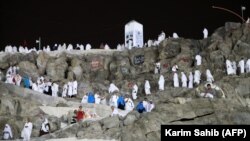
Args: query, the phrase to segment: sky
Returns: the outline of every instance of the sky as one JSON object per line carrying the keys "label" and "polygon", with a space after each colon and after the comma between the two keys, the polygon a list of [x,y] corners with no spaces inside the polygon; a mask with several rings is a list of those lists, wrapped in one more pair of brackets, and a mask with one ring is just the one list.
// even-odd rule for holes
{"label": "sky", "polygon": [[97,1],[93,0],[18,0],[14,1],[10,0],[1,0],[0,5],[0,49],[2,50],[7,45],[13,45],[17,46],[26,44],[29,47],[37,47],[36,40],[41,36],[42,45],[48,45],[52,46],[55,44],[72,43],[74,47],[77,43],[85,45],[89,43],[95,48],[99,48],[101,43],[106,43],[112,48],[116,48],[118,43],[124,43],[124,26],[128,21],[135,20],[143,24],[144,32],[144,43],[149,39],[157,39],[159,34],[164,31],[167,37],[172,35],[175,31],[180,37],[198,39],[204,37],[202,32],[205,26],[209,32],[209,36],[219,27],[223,26],[227,22],[242,22],[240,18],[228,12],[221,10],[212,8],[212,6],[217,6],[229,9],[241,15],[241,5],[246,7],[244,14],[245,20],[249,15],[250,7],[247,7],[247,0],[160,0],[133,0],[118,0],[114,1],[106,0],[101,0]]}

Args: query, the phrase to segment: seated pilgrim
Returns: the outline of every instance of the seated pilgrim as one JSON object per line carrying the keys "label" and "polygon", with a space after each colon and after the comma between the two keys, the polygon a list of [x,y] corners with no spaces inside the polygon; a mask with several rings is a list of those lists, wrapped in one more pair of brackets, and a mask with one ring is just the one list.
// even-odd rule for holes
{"label": "seated pilgrim", "polygon": [[44,118],[44,120],[41,127],[40,132],[40,136],[47,134],[50,132],[50,125],[47,118]]}
{"label": "seated pilgrim", "polygon": [[122,110],[125,110],[125,101],[123,96],[121,95],[120,95],[117,101],[118,108]]}
{"label": "seated pilgrim", "polygon": [[13,136],[11,128],[9,124],[5,124],[4,130],[3,131],[3,135],[2,139],[5,140],[9,140],[13,138]]}
{"label": "seated pilgrim", "polygon": [[211,83],[209,83],[205,85],[205,92],[201,93],[200,92],[200,97],[209,98],[213,99],[216,93],[214,89],[211,88]]}

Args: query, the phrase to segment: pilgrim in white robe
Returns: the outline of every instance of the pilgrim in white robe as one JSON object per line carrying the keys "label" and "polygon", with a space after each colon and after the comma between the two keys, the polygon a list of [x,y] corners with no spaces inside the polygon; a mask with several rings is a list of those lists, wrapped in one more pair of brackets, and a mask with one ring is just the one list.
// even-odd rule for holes
{"label": "pilgrim in white robe", "polygon": [[134,100],[137,99],[138,86],[135,84],[134,83],[132,90],[132,97]]}
{"label": "pilgrim in white robe", "polygon": [[172,68],[172,72],[176,72],[178,70],[178,66],[175,64]]}
{"label": "pilgrim in white robe", "polygon": [[30,122],[26,122],[23,129],[21,133],[21,137],[23,137],[23,141],[30,141],[30,137],[32,132],[33,124]]}
{"label": "pilgrim in white robe", "polygon": [[32,90],[39,92],[38,91],[38,87],[36,83],[32,83]]}
{"label": "pilgrim in white robe", "polygon": [[155,63],[155,68],[154,73],[156,74],[160,74],[161,65],[160,62],[156,62],[158,63]]}
{"label": "pilgrim in white robe", "polygon": [[118,107],[117,100],[118,100],[118,96],[115,94],[113,94],[110,99],[110,104],[109,102],[110,106],[114,106],[116,109]]}
{"label": "pilgrim in white robe", "polygon": [[179,87],[179,81],[178,74],[176,73],[174,73],[173,79],[174,87]]}
{"label": "pilgrim in white robe", "polygon": [[245,66],[246,68],[246,73],[250,73],[250,59],[248,59]]}
{"label": "pilgrim in white robe", "polygon": [[158,82],[159,90],[163,91],[164,89],[165,80],[163,75],[160,75],[159,81]]}
{"label": "pilgrim in white robe", "polygon": [[195,60],[196,58],[196,65],[199,66],[201,65],[202,61],[202,57],[200,55],[196,55]]}
{"label": "pilgrim in white robe", "polygon": [[73,94],[73,83],[74,82],[70,81],[68,83],[68,95],[70,98]]}
{"label": "pilgrim in white robe", "polygon": [[212,82],[210,83],[214,82],[214,80],[213,76],[208,68],[206,71],[207,82]]}
{"label": "pilgrim in white robe", "polygon": [[132,111],[134,108],[134,103],[131,98],[125,98],[125,110],[130,111]]}
{"label": "pilgrim in white robe", "polygon": [[240,59],[238,66],[240,69],[240,73],[243,74],[244,72],[245,66],[244,59],[242,59],[241,61]]}
{"label": "pilgrim in white robe", "polygon": [[232,64],[233,74],[235,74],[236,76],[237,72],[237,66],[236,61],[233,61]]}
{"label": "pilgrim in white robe", "polygon": [[173,38],[178,39],[176,38],[180,38],[179,37],[177,33],[173,33]]}
{"label": "pilgrim in white robe", "polygon": [[73,95],[76,96],[77,95],[78,85],[77,81],[75,81],[77,80],[73,81]]}
{"label": "pilgrim in white robe", "polygon": [[109,87],[109,93],[111,94],[116,91],[120,92],[119,91],[119,90],[117,86],[114,85],[116,84],[111,83]]}
{"label": "pilgrim in white robe", "polygon": [[232,64],[230,60],[226,60],[226,64],[227,72],[228,75],[234,74],[234,70]]}
{"label": "pilgrim in white robe", "polygon": [[149,81],[147,80],[146,79],[144,87],[145,91],[146,96],[147,95],[150,95],[151,94],[150,87],[151,89]]}
{"label": "pilgrim in white robe", "polygon": [[53,84],[51,88],[52,92],[52,96],[54,97],[58,97],[58,96],[57,94],[59,89],[58,86],[59,88],[58,84],[54,83]]}
{"label": "pilgrim in white robe", "polygon": [[5,127],[3,131],[3,139],[5,140],[9,140],[13,138],[13,136],[11,128],[9,124],[5,124]]}
{"label": "pilgrim in white robe", "polygon": [[68,86],[66,82],[63,86],[63,88],[62,97],[66,97],[67,96]]}
{"label": "pilgrim in white robe", "polygon": [[208,37],[208,30],[205,28],[204,27],[203,33],[204,39]]}
{"label": "pilgrim in white robe", "polygon": [[88,103],[88,96],[85,94],[82,99],[81,102],[83,104]]}
{"label": "pilgrim in white robe", "polygon": [[91,45],[89,44],[86,45],[86,50],[91,50]]}
{"label": "pilgrim in white robe", "polygon": [[183,73],[185,72],[181,72],[181,75],[182,87],[185,87],[186,89],[187,85],[187,78],[185,74]]}
{"label": "pilgrim in white robe", "polygon": [[194,78],[192,72],[191,73],[190,71],[189,76],[188,88],[193,88],[193,80]]}
{"label": "pilgrim in white robe", "polygon": [[194,84],[195,82],[197,86],[198,85],[200,84],[200,80],[201,74],[199,70],[195,70],[194,77]]}
{"label": "pilgrim in white robe", "polygon": [[100,104],[101,100],[101,98],[99,94],[95,94],[94,96],[95,100],[95,104]]}

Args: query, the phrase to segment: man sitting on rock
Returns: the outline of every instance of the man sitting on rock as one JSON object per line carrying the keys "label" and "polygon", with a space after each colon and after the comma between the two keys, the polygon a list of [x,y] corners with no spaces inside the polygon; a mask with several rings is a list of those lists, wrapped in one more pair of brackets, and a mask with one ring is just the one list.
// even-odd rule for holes
{"label": "man sitting on rock", "polygon": [[125,101],[123,96],[121,95],[120,95],[117,101],[118,108],[122,110],[125,110]]}
{"label": "man sitting on rock", "polygon": [[82,106],[79,106],[79,108],[77,112],[76,117],[78,122],[83,120],[84,118],[85,113],[84,112],[82,109]]}
{"label": "man sitting on rock", "polygon": [[47,134],[50,132],[50,125],[47,118],[45,118],[42,124],[40,131],[40,136]]}
{"label": "man sitting on rock", "polygon": [[146,112],[146,110],[144,106],[143,105],[143,101],[139,102],[136,108],[136,110],[140,113]]}
{"label": "man sitting on rock", "polygon": [[155,105],[152,100],[150,100],[147,105],[146,110],[147,112],[151,112],[155,107]]}
{"label": "man sitting on rock", "polygon": [[215,95],[215,90],[211,88],[211,84],[209,82],[206,86],[206,88],[205,92],[200,94],[201,97],[209,98],[213,99]]}

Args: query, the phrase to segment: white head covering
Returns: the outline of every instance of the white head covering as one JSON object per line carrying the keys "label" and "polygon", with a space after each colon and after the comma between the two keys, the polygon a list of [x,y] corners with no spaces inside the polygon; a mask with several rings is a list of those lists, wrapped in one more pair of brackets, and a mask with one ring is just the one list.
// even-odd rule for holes
{"label": "white head covering", "polygon": [[11,129],[9,124],[5,124],[4,132],[8,132],[11,138],[13,138],[12,130]]}

